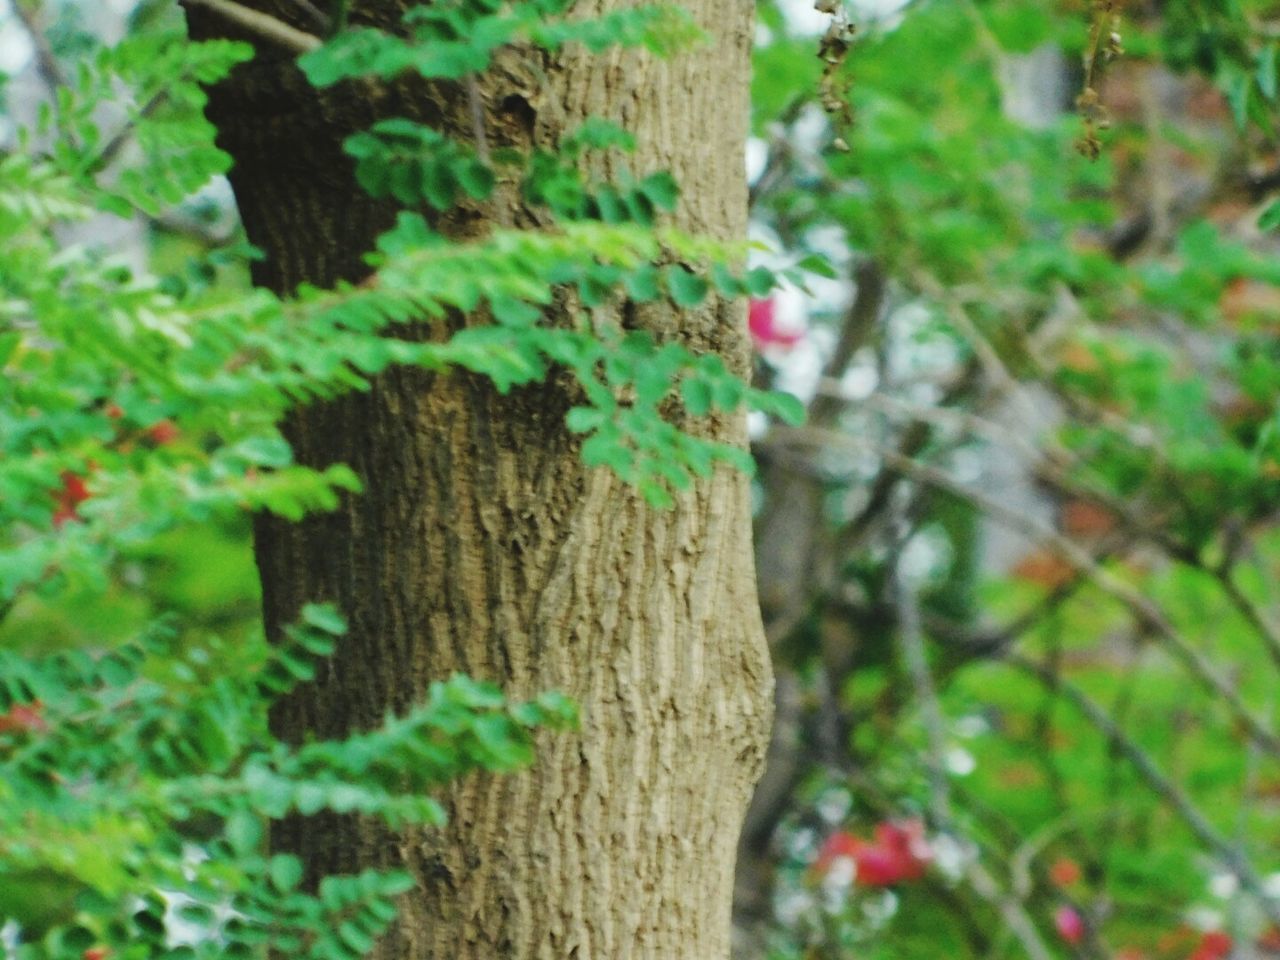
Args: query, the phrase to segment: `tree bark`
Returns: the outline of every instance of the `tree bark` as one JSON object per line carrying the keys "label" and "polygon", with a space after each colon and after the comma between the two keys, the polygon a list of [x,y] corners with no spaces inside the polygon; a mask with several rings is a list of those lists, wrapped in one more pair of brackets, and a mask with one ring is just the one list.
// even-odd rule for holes
{"label": "tree bark", "polygon": [[[562,418],[575,395],[564,377],[502,397],[478,376],[393,369],[366,392],[297,410],[284,426],[300,463],[349,463],[366,487],[337,511],[294,525],[263,517],[255,538],[268,633],[275,636],[307,600],[335,600],[349,617],[351,633],[318,680],[276,706],[271,724],[287,740],[369,727],[420,698],[429,682],[459,671],[498,683],[515,699],[558,688],[582,705],[581,731],[540,737],[536,766],[518,775],[470,777],[447,792],[448,827],[395,834],[359,818],[313,818],[278,825],[271,844],[303,855],[312,875],[405,864],[420,880],[376,956],[395,960],[527,958],[706,960],[728,957],[735,841],[768,738],[771,673],[756,606],[747,478],[723,468],[666,511],[653,510],[609,472],[584,468]],[[506,53],[480,85],[491,144],[550,146],[589,114],[613,119],[637,135],[634,170],[670,169],[684,188],[678,226],[726,238],[744,235],[746,205],[743,165],[752,5],[741,0],[700,0],[684,4],[711,37],[711,44],[664,63],[639,52]],[[250,240],[265,252],[253,279],[279,292],[363,276],[362,256],[394,212],[360,194],[338,145],[344,136],[381,116],[406,115],[469,132],[465,93],[453,88],[405,84],[381,93],[353,84],[318,96],[284,55],[260,43],[257,58],[211,92],[209,114],[236,163],[231,178]],[[668,305],[622,308],[629,322],[723,356],[745,374],[748,356],[741,303],[720,302],[688,313]],[[457,236],[475,236],[500,220],[537,226],[507,183],[495,203],[462,211],[441,226]],[[391,0],[352,3],[352,22],[393,24],[401,6]],[[237,34],[213,15],[193,6],[187,18],[194,38]],[[722,439],[745,442],[743,418],[733,415],[707,428]],[[253,6],[306,28],[292,3],[258,0]],[[627,0],[580,0],[575,12],[584,16],[629,4]]]}

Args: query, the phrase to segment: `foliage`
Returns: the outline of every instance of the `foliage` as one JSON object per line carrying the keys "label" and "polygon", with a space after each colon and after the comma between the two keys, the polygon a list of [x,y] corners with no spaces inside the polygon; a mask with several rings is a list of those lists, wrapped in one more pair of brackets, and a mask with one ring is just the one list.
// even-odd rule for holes
{"label": "foliage", "polygon": [[[823,101],[822,30],[805,32],[793,4],[762,4],[754,98],[763,172],[754,186],[756,230],[794,255],[829,253],[841,277],[808,304],[776,295],[760,313],[758,384],[784,382],[809,396],[810,422],[830,439],[820,450],[778,427],[758,435],[762,596],[787,683],[800,689],[779,719],[800,738],[777,763],[788,797],[748,821],[749,835],[770,838],[747,851],[773,879],[763,905],[741,906],[759,938],[753,957],[1110,956],[1162,960],[1270,954],[1278,941],[1275,701],[1277,496],[1275,328],[1280,298],[1272,239],[1276,68],[1270,3],[1180,1],[1158,5],[919,0],[885,15],[886,4],[848,4],[859,31],[841,69],[851,85],[855,124],[844,130]],[[920,821],[927,868],[886,885],[873,831]],[[807,546],[797,574],[771,558],[770,537]],[[1081,106],[1096,126],[1098,160],[1077,156]],[[1084,56],[1097,57],[1093,105],[1076,105]],[[796,514],[801,490],[811,490],[812,513]]]}
{"label": "foliage", "polygon": [[[369,257],[369,279],[282,297],[244,285],[243,268],[256,253],[233,234],[210,240],[208,181],[229,168],[202,113],[206,87],[253,54],[245,42],[189,43],[164,9],[142,3],[124,40],[107,47],[86,31],[38,33],[38,8],[22,7],[52,99],[0,157],[0,565],[0,916],[20,958],[258,956],[265,949],[336,959],[367,954],[413,881],[400,872],[311,877],[293,856],[263,852],[269,822],[326,813],[403,824],[439,825],[444,813],[430,792],[472,770],[509,771],[531,762],[533,728],[570,725],[574,708],[553,694],[512,706],[493,687],[460,677],[433,685],[421,705],[340,741],[287,745],[272,738],[264,717],[273,698],[314,677],[344,632],[338,611],[311,605],[280,645],[264,644],[243,573],[210,590],[215,556],[225,572],[246,565],[246,517],[264,510],[294,521],[360,492],[359,478],[343,464],[316,471],[297,465],[276,424],[291,407],[359,389],[392,364],[481,373],[503,393],[565,370],[578,386],[565,428],[581,435],[584,463],[612,469],[658,508],[723,462],[747,471],[753,462],[741,448],[709,439],[700,420],[748,407],[794,421],[802,412],[794,399],[748,386],[717,357],[616,327],[622,300],[693,310],[773,288],[773,271],[738,269],[744,249],[683,234],[668,225],[680,191],[667,171],[625,172],[612,183],[586,180],[588,155],[634,149],[626,132],[594,118],[551,150],[488,152],[482,129],[468,143],[402,117],[387,117],[346,140],[360,186],[403,210]],[[400,32],[344,24],[299,62],[314,84],[390,82],[403,72],[468,85],[502,49],[637,46],[667,56],[701,38],[679,8],[641,6],[596,18],[566,17],[566,0],[453,0],[409,8]],[[497,229],[464,243],[437,231],[438,214],[489,199],[499,176],[513,177],[547,226],[538,230]],[[101,244],[102,230],[149,223],[157,243],[149,259]],[[455,332],[447,338],[420,338],[409,328],[434,322]]]}
{"label": "foliage", "polygon": [[[19,924],[27,942],[18,957],[72,957],[94,947],[118,956],[248,956],[259,946],[342,959],[365,954],[395,914],[394,899],[414,884],[404,873],[371,871],[355,876],[327,876],[302,887],[304,867],[292,854],[263,854],[263,824],[292,815],[359,814],[397,827],[409,823],[440,824],[444,810],[425,792],[473,769],[512,770],[532,760],[530,728],[572,722],[573,706],[553,696],[509,707],[496,688],[460,677],[433,685],[425,702],[378,728],[338,741],[289,746],[270,738],[263,709],[270,699],[313,677],[346,628],[332,608],[309,605],[283,644],[234,650],[239,670],[228,674],[218,661],[229,652],[219,644],[191,645],[163,621],[135,641],[97,655],[77,650],[37,658],[0,650],[0,914]],[[175,914],[185,926],[186,946],[175,945]]]}
{"label": "foliage", "polygon": [[[753,185],[755,227],[781,253],[737,250],[672,230],[680,188],[663,170],[632,169],[628,134],[595,119],[551,146],[518,153],[391,116],[346,142],[364,188],[405,207],[362,284],[280,298],[244,287],[245,247],[206,223],[218,202],[197,189],[226,166],[199,111],[206,83],[248,54],[243,45],[176,43],[166,2],[140,4],[130,36],[108,49],[66,17],[48,31],[63,83],[56,102],[0,162],[0,602],[13,604],[0,628],[0,791],[0,874],[33,956],[165,955],[261,948],[357,956],[388,919],[402,877],[302,878],[299,863],[262,853],[262,824],[290,809],[345,809],[396,822],[434,820],[428,789],[473,766],[507,769],[529,760],[529,726],[568,718],[560,701],[507,707],[492,690],[455,678],[411,712],[340,743],[283,746],[269,739],[262,713],[280,683],[303,679],[338,634],[333,615],[314,608],[289,645],[271,650],[258,636],[246,538],[252,510],[298,517],[356,491],[350,471],[299,469],[274,424],[290,405],[363,387],[391,363],[474,370],[508,391],[563,370],[577,395],[566,418],[588,463],[614,470],[660,506],[721,460],[746,468],[744,452],[706,442],[699,419],[743,408],[794,421],[798,405],[768,390],[781,383],[809,396],[810,431],[756,419],[761,586],[781,677],[780,729],[800,734],[772,763],[784,799],[750,817],[743,865],[765,879],[758,903],[739,903],[751,958],[1099,956],[1202,960],[1276,948],[1277,747],[1275,723],[1278,407],[1275,130],[1277,86],[1273,5],[1259,0],[1133,4],[991,0],[819,3],[835,16],[812,33],[797,25],[798,3],[760,2],[753,126],[764,169]],[[567,4],[453,1],[412,11],[394,34],[344,25],[302,62],[314,82],[392,82],[409,74],[459,85],[508,47],[637,43],[665,53],[699,41],[679,11],[633,8],[601,22],[560,17]],[[747,295],[759,356],[751,385],[684,344],[621,331],[611,318],[622,301],[696,308]],[[555,226],[446,243],[435,227],[460,205],[484,205],[503,181]],[[146,219],[153,247],[145,264],[93,246],[105,215]],[[464,313],[475,320],[445,341],[403,336],[407,324]],[[186,910],[202,933],[185,947],[171,938]],[[802,577],[784,569],[801,529]]]}

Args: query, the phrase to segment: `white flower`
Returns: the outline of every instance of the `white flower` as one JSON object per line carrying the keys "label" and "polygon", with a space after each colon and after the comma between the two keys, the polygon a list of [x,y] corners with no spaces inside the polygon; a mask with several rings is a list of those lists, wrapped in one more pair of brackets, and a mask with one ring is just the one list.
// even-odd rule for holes
{"label": "white flower", "polygon": [[1273,873],[1267,875],[1263,880],[1263,888],[1264,892],[1268,897],[1275,898],[1280,898],[1280,873]]}
{"label": "white flower", "polygon": [[976,768],[976,761],[972,754],[960,747],[954,746],[946,751],[944,761],[946,768],[952,775],[962,777],[972,773]]}
{"label": "white flower", "polygon": [[852,798],[848,790],[833,788],[823,792],[816,804],[816,809],[819,816],[826,824],[834,825],[844,821],[852,805]]}
{"label": "white flower", "polygon": [[801,889],[792,889],[779,896],[775,902],[774,913],[779,922],[786,926],[793,926],[801,920],[803,916],[811,911],[815,905],[815,901],[809,892]]}
{"label": "white flower", "polygon": [[955,719],[953,723],[953,730],[956,736],[966,739],[971,739],[988,732],[990,728],[988,722],[982,715],[972,714]]}
{"label": "white flower", "polygon": [[878,896],[871,897],[864,901],[862,908],[865,916],[870,924],[875,927],[879,927],[886,923],[896,914],[899,904],[899,897],[892,890],[882,890]]}
{"label": "white flower", "polygon": [[816,847],[816,835],[813,830],[805,828],[797,830],[788,837],[786,844],[787,853],[792,858],[798,860],[808,860],[812,858]]}
{"label": "white flower", "polygon": [[1202,906],[1196,906],[1187,911],[1186,917],[1187,923],[1192,927],[1203,932],[1215,931],[1223,927],[1225,918],[1221,910]]}
{"label": "white flower", "polygon": [[822,879],[822,887],[826,890],[838,891],[842,893],[847,892],[852,885],[857,873],[857,866],[853,858],[846,856],[838,856],[831,860],[830,864]]}
{"label": "white flower", "polygon": [[1226,900],[1233,896],[1239,888],[1238,878],[1232,873],[1216,873],[1210,878],[1209,885],[1210,891],[1215,898]]}
{"label": "white flower", "polygon": [[963,876],[967,868],[976,858],[976,850],[971,844],[967,844],[948,834],[939,834],[933,838],[931,845],[933,862],[937,868],[948,880],[957,881]]}

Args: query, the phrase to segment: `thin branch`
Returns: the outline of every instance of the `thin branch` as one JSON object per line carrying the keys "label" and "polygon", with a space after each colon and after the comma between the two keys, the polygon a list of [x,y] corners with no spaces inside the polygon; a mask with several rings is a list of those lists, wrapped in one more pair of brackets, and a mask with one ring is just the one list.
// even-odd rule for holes
{"label": "thin branch", "polygon": [[810,101],[804,97],[797,97],[790,102],[776,121],[779,132],[771,138],[763,170],[749,190],[748,204],[751,208],[778,181],[785,175],[787,162],[792,157],[792,146],[790,138],[786,134],[786,128],[796,120]]}
{"label": "thin branch", "polygon": [[1243,591],[1229,569],[1223,566],[1217,566],[1209,571],[1219,583],[1228,599],[1240,614],[1262,639],[1273,661],[1280,667],[1280,631],[1276,627]]}
{"label": "thin branch", "polygon": [[472,74],[467,76],[466,84],[472,132],[477,155],[486,166],[490,166],[490,153],[487,139],[485,118],[483,102],[476,77]]}
{"label": "thin branch", "polygon": [[1073,540],[1014,510],[993,498],[972,489],[956,480],[944,471],[903,456],[895,450],[878,447],[875,452],[890,466],[910,476],[969,500],[999,522],[1049,546],[1065,561],[1079,571],[1104,593],[1121,603],[1138,622],[1160,638],[1183,664],[1185,668],[1224,703],[1253,739],[1275,756],[1280,756],[1280,738],[1244,704],[1237,692],[1199,651],[1169,623],[1162,612],[1152,601],[1095,561],[1088,551]]}
{"label": "thin branch", "polygon": [[972,888],[999,911],[1008,929],[1021,944],[1031,960],[1049,960],[1053,957],[1022,904],[1015,896],[1003,893],[992,874],[980,863],[974,863],[966,872]]}
{"label": "thin branch", "polygon": [[295,7],[302,11],[323,34],[328,35],[333,32],[332,27],[333,22],[330,17],[320,10],[309,0],[292,0]]}
{"label": "thin branch", "polygon": [[347,29],[350,5],[349,0],[331,0],[331,4],[333,9],[332,19],[333,27],[333,33],[339,33]]}
{"label": "thin branch", "polygon": [[1239,587],[1226,564],[1211,565],[1206,563],[1192,547],[1179,541],[1157,526],[1145,521],[1128,503],[1090,485],[1081,484],[1070,477],[1060,462],[1065,452],[1058,449],[1042,450],[1002,426],[971,412],[942,407],[926,407],[908,403],[884,393],[876,393],[866,401],[867,405],[937,426],[962,430],[984,438],[990,442],[1011,444],[1026,458],[1038,477],[1059,494],[1091,501],[1104,508],[1136,536],[1154,543],[1176,560],[1208,575],[1218,582],[1230,603],[1255,632],[1273,663],[1280,667],[1280,631]]}
{"label": "thin branch", "polygon": [[56,92],[58,88],[67,86],[67,82],[48,40],[38,22],[36,14],[26,8],[22,0],[12,0],[11,6],[31,41],[36,54],[38,74],[54,96],[55,108],[57,101]]}
{"label": "thin branch", "polygon": [[89,166],[90,171],[98,171],[106,169],[131,139],[139,122],[151,116],[168,98],[168,92],[163,90],[151,97],[146,104],[117,131],[101,150],[96,158]]}
{"label": "thin branch", "polygon": [[911,536],[912,526],[908,503],[909,491],[900,488],[893,514],[894,532],[897,548],[890,574],[890,589],[897,616],[897,639],[902,660],[912,684],[914,695],[920,709],[927,740],[927,770],[930,787],[931,814],[936,823],[946,829],[951,826],[950,801],[945,757],[946,749],[945,726],[926,652],[918,595],[905,572],[903,562],[905,548]]}
{"label": "thin branch", "polygon": [[1101,707],[1079,689],[1039,663],[1009,651],[1004,660],[1054,688],[1066,699],[1128,759],[1149,787],[1171,806],[1196,837],[1216,854],[1236,877],[1242,886],[1257,898],[1263,910],[1272,921],[1280,924],[1280,904],[1267,893],[1262,879],[1241,851],[1218,832],[1181,789],[1162,772],[1147,752],[1121,730]]}
{"label": "thin branch", "polygon": [[296,54],[304,54],[321,46],[323,42],[319,37],[300,30],[274,17],[231,0],[183,0],[187,6],[204,8],[216,14],[229,23],[235,24],[256,37]]}

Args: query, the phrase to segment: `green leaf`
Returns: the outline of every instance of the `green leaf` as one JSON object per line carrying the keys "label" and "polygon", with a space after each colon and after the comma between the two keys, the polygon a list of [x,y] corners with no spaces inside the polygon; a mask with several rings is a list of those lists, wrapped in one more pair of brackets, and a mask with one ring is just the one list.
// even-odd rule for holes
{"label": "green leaf", "polygon": [[335,606],[331,604],[305,604],[302,609],[300,614],[302,622],[330,634],[341,635],[345,633],[347,628],[346,622]]}
{"label": "green leaf", "polygon": [[604,411],[594,407],[577,406],[570,409],[566,417],[566,426],[573,433],[587,433],[596,429],[608,419],[608,414]]}
{"label": "green leaf", "polygon": [[375,943],[374,939],[358,927],[354,921],[348,920],[341,923],[338,928],[338,934],[341,940],[360,955],[366,954],[372,950]]}
{"label": "green leaf", "polygon": [[663,482],[652,478],[644,478],[636,485],[639,491],[649,505],[659,509],[671,509],[675,503],[674,498]]}
{"label": "green leaf", "polygon": [[666,267],[663,272],[665,283],[673,301],[682,308],[692,308],[702,303],[710,289],[706,280],[679,264]]}
{"label": "green leaf", "polygon": [[1269,204],[1259,217],[1257,223],[1258,229],[1264,231],[1273,231],[1280,226],[1280,200],[1276,200]]}
{"label": "green leaf", "polygon": [[717,262],[712,265],[711,272],[711,280],[718,292],[729,298],[738,298],[747,292],[746,284],[732,273],[725,265]]}
{"label": "green leaf", "polygon": [[806,408],[798,398],[790,394],[778,391],[763,392],[759,391],[752,391],[751,398],[753,408],[774,415],[790,426],[801,426],[806,418]]}
{"label": "green leaf", "polygon": [[599,117],[589,117],[575,130],[561,140],[561,154],[573,160],[585,149],[619,149],[625,152],[632,152],[635,147],[635,136],[617,124]]}
{"label": "green leaf", "polygon": [[677,205],[680,193],[678,185],[674,177],[669,173],[664,171],[651,174],[643,179],[639,185],[640,192],[651,201],[656,208],[669,212],[674,211]]}
{"label": "green leaf", "polygon": [[0,335],[0,368],[3,368],[14,354],[21,340],[21,334],[16,331],[7,332]]}
{"label": "green leaf", "polygon": [[1280,50],[1280,44],[1272,42],[1265,45],[1259,53],[1256,74],[1257,83],[1260,90],[1268,101],[1275,101],[1277,94],[1277,51]]}
{"label": "green leaf", "polygon": [[481,162],[468,160],[457,165],[454,169],[454,175],[466,194],[474,200],[485,200],[491,195],[496,182],[495,176],[492,170]]}
{"label": "green leaf", "polygon": [[712,404],[712,389],[706,380],[699,378],[687,378],[681,382],[681,393],[685,406],[689,413],[695,416],[704,416],[711,412]]}
{"label": "green leaf", "polygon": [[624,282],[626,291],[629,298],[636,303],[647,303],[658,299],[661,293],[660,286],[660,275],[657,267],[651,264],[645,264],[627,275]]}
{"label": "green leaf", "polygon": [[240,856],[247,856],[258,848],[263,836],[260,818],[252,812],[242,809],[236,811],[228,818],[225,828],[225,834],[232,849]]}
{"label": "green leaf", "polygon": [[798,269],[830,279],[838,278],[838,273],[826,257],[816,253],[811,253],[802,258],[796,265]]}
{"label": "green leaf", "polygon": [[379,876],[377,887],[379,893],[386,897],[397,897],[416,888],[417,882],[414,876],[406,871],[392,871]]}
{"label": "green leaf", "polygon": [[748,290],[753,297],[762,298],[768,295],[778,284],[774,273],[766,268],[757,266],[746,273],[745,282]]}
{"label": "green leaf", "polygon": [[303,875],[303,866],[300,859],[294,855],[281,853],[272,856],[268,867],[270,880],[274,888],[281,893],[289,893],[296,889],[301,882]]}

